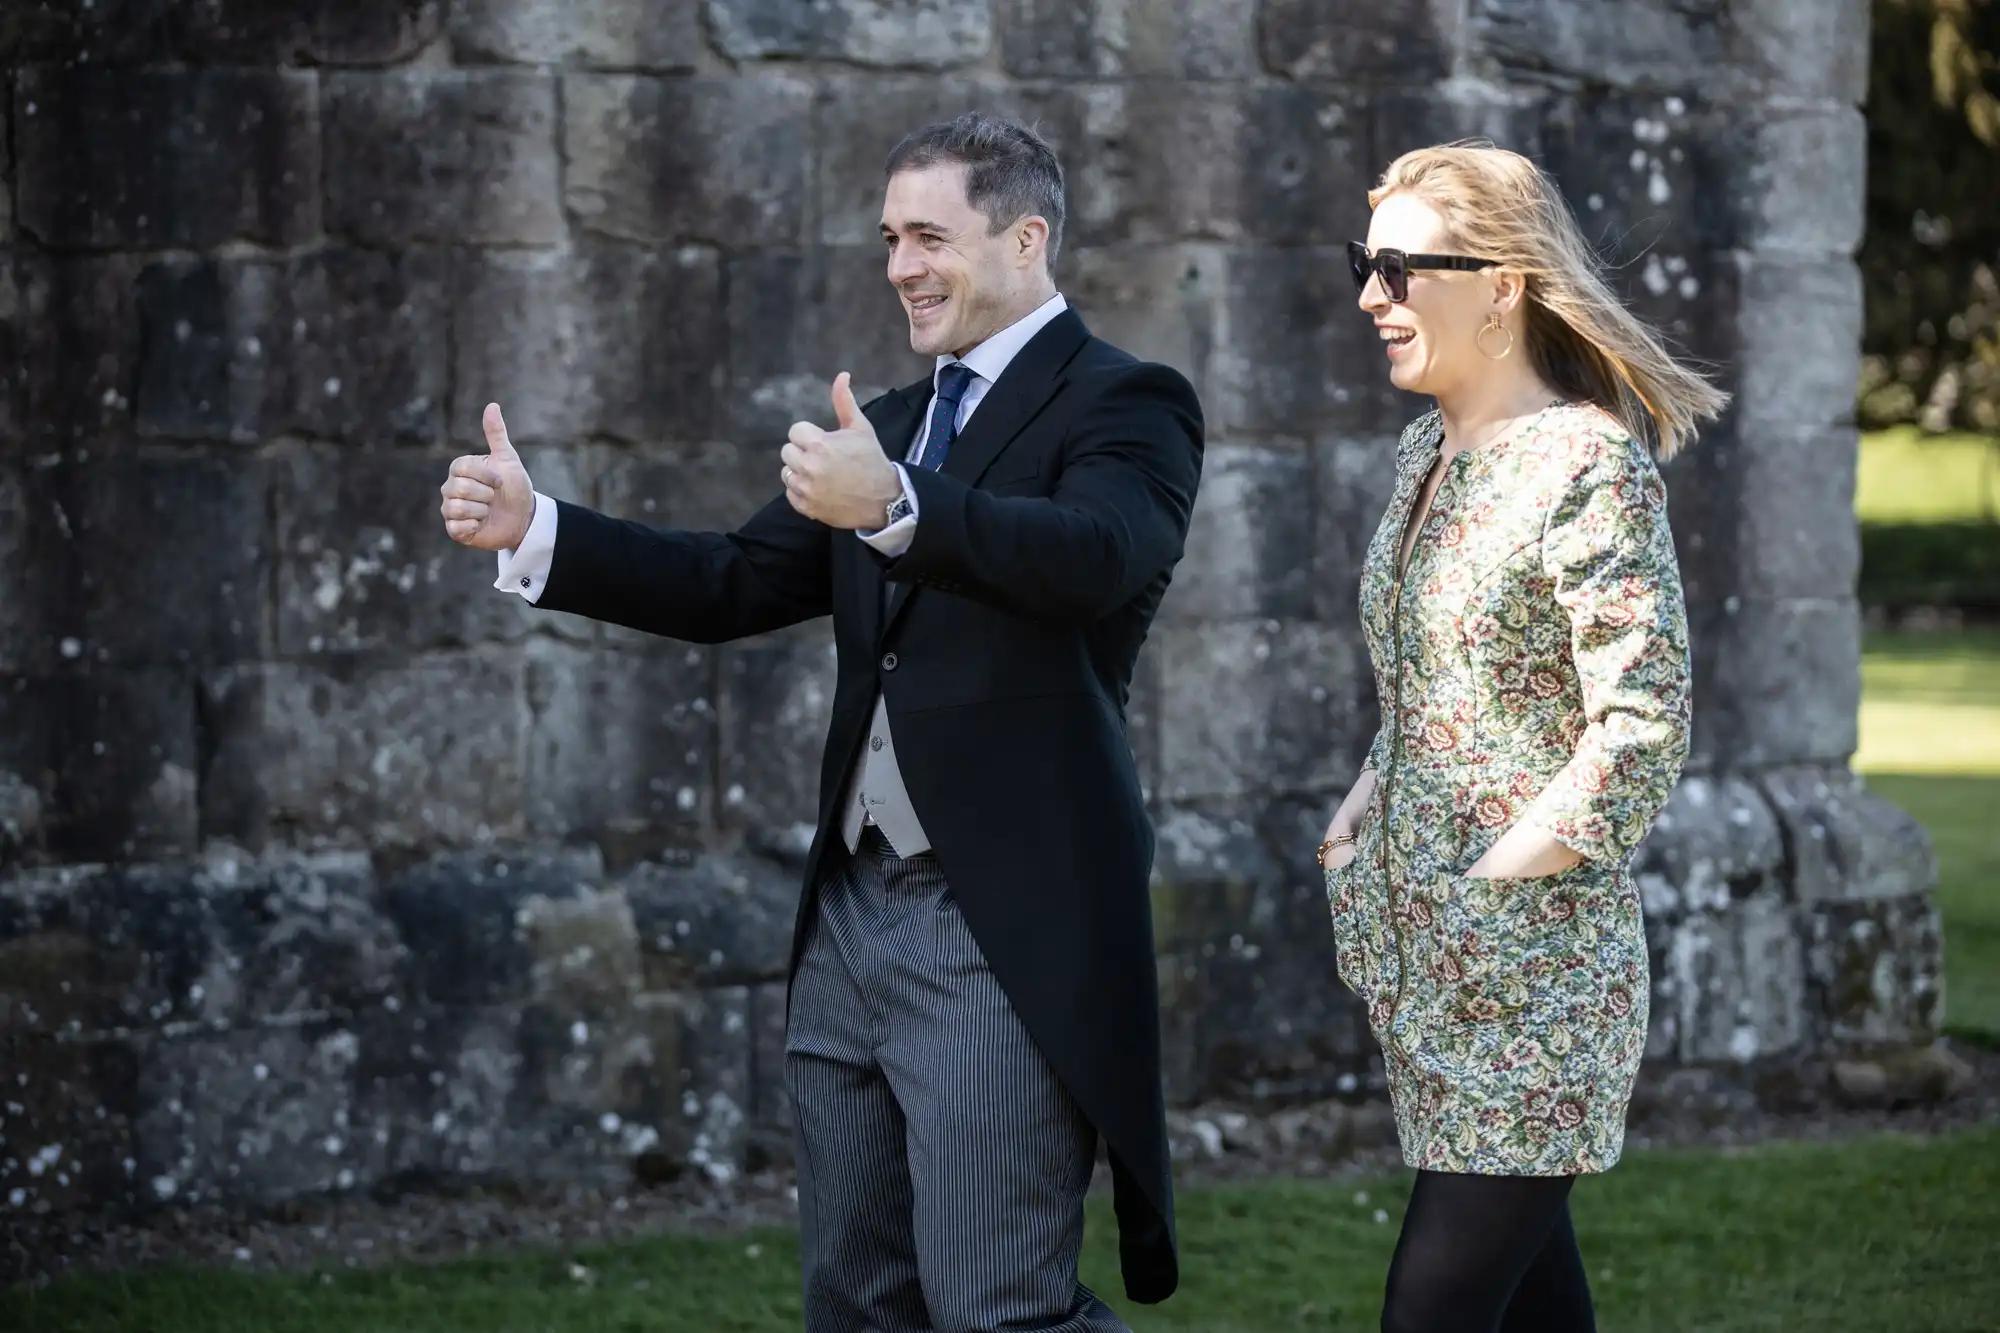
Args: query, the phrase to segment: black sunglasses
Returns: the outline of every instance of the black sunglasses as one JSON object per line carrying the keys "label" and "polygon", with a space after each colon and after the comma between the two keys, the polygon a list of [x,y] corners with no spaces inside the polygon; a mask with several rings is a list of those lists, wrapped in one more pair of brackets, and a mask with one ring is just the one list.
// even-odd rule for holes
{"label": "black sunglasses", "polygon": [[1465,256],[1430,254],[1411,254],[1390,247],[1372,255],[1364,243],[1351,241],[1346,244],[1351,272],[1357,291],[1365,290],[1371,275],[1379,274],[1385,291],[1392,302],[1401,303],[1408,298],[1408,270],[1421,269],[1473,271],[1496,265],[1499,261]]}

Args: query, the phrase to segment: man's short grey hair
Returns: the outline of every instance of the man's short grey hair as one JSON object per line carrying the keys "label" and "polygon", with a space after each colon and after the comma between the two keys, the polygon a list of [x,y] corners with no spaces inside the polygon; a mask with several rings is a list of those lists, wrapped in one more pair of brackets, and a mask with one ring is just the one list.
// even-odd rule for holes
{"label": "man's short grey hair", "polygon": [[907,136],[889,153],[886,176],[952,163],[966,165],[966,202],[989,219],[989,235],[995,235],[1025,216],[1039,215],[1048,223],[1047,264],[1053,272],[1066,220],[1064,174],[1053,147],[1032,128],[1005,117],[970,111],[950,121],[936,123]]}

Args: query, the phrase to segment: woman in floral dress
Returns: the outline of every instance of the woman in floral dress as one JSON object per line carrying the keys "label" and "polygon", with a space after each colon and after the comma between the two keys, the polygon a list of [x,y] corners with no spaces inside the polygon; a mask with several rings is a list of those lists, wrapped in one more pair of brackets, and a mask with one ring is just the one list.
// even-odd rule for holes
{"label": "woman in floral dress", "polygon": [[1574,1177],[1614,1165],[1648,1023],[1648,961],[1639,898],[1626,862],[1668,797],[1686,755],[1690,715],[1687,619],[1657,466],[1722,409],[1726,397],[1676,360],[1611,291],[1554,185],[1527,159],[1486,145],[1421,149],[1396,160],[1372,194],[1368,243],[1348,247],[1362,308],[1379,326],[1392,384],[1437,402],[1401,436],[1392,498],[1364,561],[1360,605],[1383,712],[1364,770],[1333,818],[1321,848],[1341,977],[1362,999],[1381,1047],[1405,1158],[1419,1172],[1386,1286],[1384,1330],[1591,1330],[1591,1301],[1567,1206]]}

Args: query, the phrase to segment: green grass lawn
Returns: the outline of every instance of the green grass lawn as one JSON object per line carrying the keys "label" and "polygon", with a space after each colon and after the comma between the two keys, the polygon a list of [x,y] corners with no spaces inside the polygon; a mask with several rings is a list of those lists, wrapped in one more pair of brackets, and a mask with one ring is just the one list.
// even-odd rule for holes
{"label": "green grass lawn", "polygon": [[[1992,1329],[2000,1303],[2000,1125],[1926,1141],[1889,1136],[1840,1145],[1779,1145],[1746,1152],[1637,1152],[1615,1171],[1579,1184],[1574,1207],[1606,1333],[1671,1333],[1808,1330],[1818,1333],[1965,1333]],[[795,1241],[788,1231],[725,1239],[666,1237],[604,1250],[383,1271],[286,1277],[177,1273],[70,1280],[38,1295],[0,1295],[0,1328],[37,1333],[193,1333],[198,1329],[245,1333],[469,1333],[473,1330],[616,1330],[627,1333],[774,1333],[799,1327]],[[1357,1185],[1276,1183],[1187,1191],[1179,1216],[1186,1278],[1177,1297],[1160,1307],[1127,1307],[1118,1297],[1108,1208],[1093,1207],[1086,1273],[1140,1332],[1242,1333],[1373,1328],[1407,1179],[1393,1178]]]}

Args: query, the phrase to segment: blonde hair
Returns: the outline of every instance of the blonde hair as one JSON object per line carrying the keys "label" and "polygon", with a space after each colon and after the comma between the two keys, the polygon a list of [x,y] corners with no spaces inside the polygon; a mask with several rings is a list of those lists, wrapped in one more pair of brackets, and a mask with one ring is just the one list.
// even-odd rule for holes
{"label": "blonde hair", "polygon": [[1397,157],[1368,196],[1371,209],[1394,193],[1409,193],[1440,212],[1455,247],[1523,273],[1526,279],[1526,350],[1542,379],[1565,398],[1592,403],[1616,417],[1637,439],[1653,441],[1661,458],[1670,457],[1694,438],[1700,422],[1718,417],[1729,397],[1700,374],[1677,361],[1658,334],[1625,306],[1603,277],[1602,266],[1552,180],[1529,159],[1481,140],[1415,150]]}

